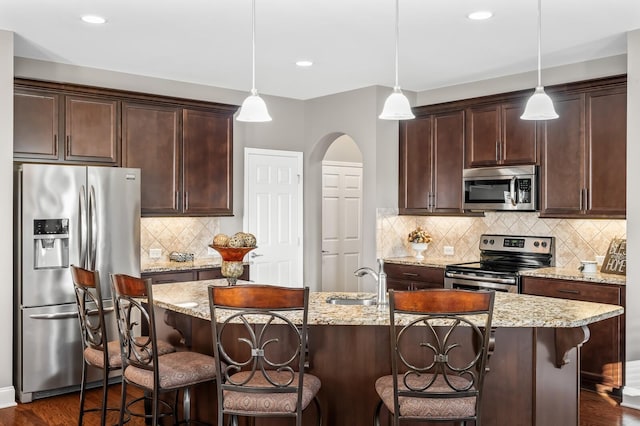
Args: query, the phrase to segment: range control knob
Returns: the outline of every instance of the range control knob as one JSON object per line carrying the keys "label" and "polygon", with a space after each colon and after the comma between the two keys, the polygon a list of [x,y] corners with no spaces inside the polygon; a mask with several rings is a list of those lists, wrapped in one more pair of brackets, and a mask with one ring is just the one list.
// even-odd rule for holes
{"label": "range control knob", "polygon": [[533,243],[534,247],[539,247],[540,243],[539,241],[536,241]]}
{"label": "range control knob", "polygon": [[492,245],[493,245],[495,241],[492,239],[488,242]]}
{"label": "range control knob", "polygon": [[483,244],[486,244],[484,245],[488,244],[488,240],[487,239],[483,239]]}
{"label": "range control knob", "polygon": [[542,243],[542,247],[544,248],[547,247],[547,242],[543,241]]}

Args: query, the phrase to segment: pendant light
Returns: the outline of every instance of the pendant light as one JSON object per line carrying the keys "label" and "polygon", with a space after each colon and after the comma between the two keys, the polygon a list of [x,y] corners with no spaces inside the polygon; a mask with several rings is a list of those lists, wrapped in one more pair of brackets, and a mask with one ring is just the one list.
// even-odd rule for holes
{"label": "pendant light", "polygon": [[396,0],[395,47],[395,85],[392,93],[385,101],[382,113],[379,116],[380,119],[391,120],[405,120],[415,118],[407,98],[401,91],[398,81],[398,77],[399,47],[399,0]]}
{"label": "pendant light", "polygon": [[244,101],[241,107],[241,109],[236,119],[239,121],[248,122],[267,122],[272,120],[272,119],[268,112],[264,100],[259,96],[255,86],[255,0],[252,0],[252,86],[251,93]]}
{"label": "pendant light", "polygon": [[552,100],[545,92],[541,82],[541,17],[542,13],[541,8],[541,0],[538,0],[538,83],[534,93],[527,102],[524,112],[520,118],[526,120],[545,120],[554,119],[559,117],[554,108]]}

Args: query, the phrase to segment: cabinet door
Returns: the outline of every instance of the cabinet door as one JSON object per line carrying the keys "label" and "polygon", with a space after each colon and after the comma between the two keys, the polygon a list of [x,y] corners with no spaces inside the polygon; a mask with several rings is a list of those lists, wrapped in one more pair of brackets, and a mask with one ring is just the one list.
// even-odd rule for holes
{"label": "cabinet door", "polygon": [[464,165],[464,110],[435,115],[433,121],[433,144],[432,148],[433,162],[432,185],[433,191],[432,202],[432,211],[459,213],[463,212],[462,172]]}
{"label": "cabinet door", "polygon": [[468,108],[466,112],[466,140],[465,163],[467,168],[485,166],[493,166],[498,164],[500,145],[500,104],[494,104],[485,106],[473,107]]}
{"label": "cabinet door", "polygon": [[193,271],[188,270],[186,271],[172,272],[150,273],[145,273],[141,274],[143,279],[151,278],[153,284],[162,284],[193,281],[195,280],[195,275]]}
{"label": "cabinet door", "polygon": [[180,172],[179,125],[179,108],[133,103],[124,103],[122,114],[123,154],[123,166],[140,168],[142,177],[141,184],[141,212],[143,216],[162,215],[173,215],[179,213],[178,197]]}
{"label": "cabinet door", "polygon": [[58,159],[58,121],[59,95],[52,93],[34,90],[20,89],[16,88],[14,94],[14,158],[53,160]]}
{"label": "cabinet door", "polygon": [[232,215],[232,140],[232,114],[185,109],[183,113],[183,212],[190,215]]}
{"label": "cabinet door", "polygon": [[557,96],[553,104],[560,118],[546,121],[541,126],[539,137],[541,148],[541,162],[540,217],[554,217],[579,216],[583,210],[584,203],[585,173],[585,129],[584,94]]}
{"label": "cabinet door", "polygon": [[70,161],[93,162],[116,164],[119,160],[118,141],[119,143],[118,126],[119,118],[118,101],[114,100],[80,96],[66,96],[65,101],[66,124],[65,129],[66,142],[65,159]]}
{"label": "cabinet door", "polygon": [[589,176],[587,202],[587,214],[610,217],[614,216],[624,218],[626,214],[626,161],[627,97],[625,88],[616,88],[587,94],[586,102],[587,124],[587,144],[589,148],[588,163]]}
{"label": "cabinet door", "polygon": [[536,131],[536,122],[529,120],[522,120],[520,117],[524,111],[525,101],[518,102],[506,103],[502,105],[501,113],[502,121],[502,134],[500,148],[499,150],[501,155],[500,162],[505,165],[537,164]]}
{"label": "cabinet door", "polygon": [[404,121],[400,123],[399,164],[399,208],[401,213],[409,213],[413,210],[427,211],[430,207],[431,179],[431,133],[432,121],[430,117],[422,117],[412,120]]}
{"label": "cabinet door", "polygon": [[[581,348],[581,379],[584,384],[595,384],[615,388],[621,388],[623,384],[623,366],[625,358],[624,347],[624,325],[625,317],[624,315],[589,324],[590,338]],[[543,296],[625,306],[624,287],[602,284],[593,284],[585,282],[523,277],[522,293]]]}

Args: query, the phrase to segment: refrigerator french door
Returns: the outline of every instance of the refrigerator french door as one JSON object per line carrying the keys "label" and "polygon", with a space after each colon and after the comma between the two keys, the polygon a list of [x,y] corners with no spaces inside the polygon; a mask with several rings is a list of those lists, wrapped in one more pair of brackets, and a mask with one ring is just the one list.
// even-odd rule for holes
{"label": "refrigerator french door", "polygon": [[[14,181],[14,245],[14,277],[16,305],[14,344],[15,379],[19,401],[29,403],[32,399],[77,390],[81,380],[82,358],[82,343],[69,264],[100,271],[101,289],[110,329],[109,340],[117,339],[109,280],[109,273],[123,273],[135,276],[140,275],[140,169],[55,165],[23,164],[16,166]],[[100,379],[100,372],[90,368],[89,382]]]}

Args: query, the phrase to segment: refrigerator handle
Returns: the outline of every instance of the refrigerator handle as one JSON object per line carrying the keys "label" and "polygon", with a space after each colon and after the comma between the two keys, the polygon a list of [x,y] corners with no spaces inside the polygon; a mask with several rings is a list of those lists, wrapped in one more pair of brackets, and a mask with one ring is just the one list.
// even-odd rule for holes
{"label": "refrigerator handle", "polygon": [[87,255],[87,230],[85,225],[87,224],[86,213],[86,206],[85,187],[81,186],[78,199],[79,204],[78,208],[79,216],[79,231],[80,237],[78,243],[79,247],[80,259],[80,266],[84,268],[88,268]]}
{"label": "refrigerator handle", "polygon": [[97,219],[95,189],[93,185],[91,185],[89,193],[89,220],[90,228],[89,261],[89,265],[88,269],[95,270],[96,259],[97,243],[97,228],[98,230]]}

